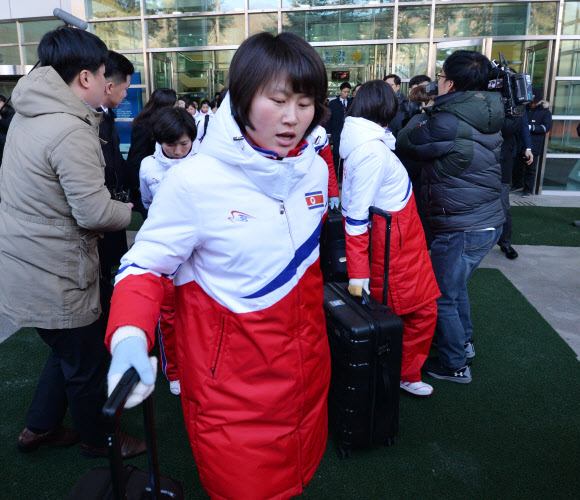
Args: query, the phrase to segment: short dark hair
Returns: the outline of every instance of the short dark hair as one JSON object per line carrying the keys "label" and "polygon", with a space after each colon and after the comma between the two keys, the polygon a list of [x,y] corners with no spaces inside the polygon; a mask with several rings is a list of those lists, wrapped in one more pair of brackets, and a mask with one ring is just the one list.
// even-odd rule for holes
{"label": "short dark hair", "polygon": [[125,82],[128,76],[133,75],[135,71],[133,64],[125,56],[114,51],[109,50],[109,57],[107,62],[104,76],[109,81],[114,81],[117,85]]}
{"label": "short dark hair", "polygon": [[401,83],[401,79],[398,75],[394,74],[388,74],[382,79],[386,82],[387,79],[392,78],[394,79],[394,84],[396,85],[400,85]]}
{"label": "short dark hair", "polygon": [[357,92],[357,96],[349,108],[346,115],[354,117],[361,117],[385,127],[389,124],[396,115],[398,110],[398,100],[391,86],[384,81],[377,79],[363,84]]}
{"label": "short dark hair", "polygon": [[186,105],[187,107],[187,105],[190,101],[185,97],[184,96],[180,96],[177,100],[178,101],[183,101]]}
{"label": "short dark hair", "polygon": [[305,138],[322,121],[328,116],[328,109],[325,104],[328,83],[326,69],[321,58],[311,45],[293,33],[283,32],[276,35],[264,32],[253,35],[245,40],[235,53],[230,65],[229,74],[229,89],[232,113],[242,131],[255,128],[249,119],[250,105],[256,93],[274,83],[280,78],[287,78],[293,92],[305,94],[313,98],[315,110],[313,120],[305,134]]}
{"label": "short dark hair", "polygon": [[411,78],[409,82],[409,88],[414,87],[412,86],[417,85],[426,82],[428,83],[431,82],[431,78],[429,76],[425,75],[416,75]]}
{"label": "short dark hair", "polygon": [[352,88],[349,82],[344,82],[340,85],[339,90],[341,91],[346,88],[352,89],[350,88]]}
{"label": "short dark hair", "polygon": [[52,66],[68,86],[81,71],[87,70],[94,74],[98,72],[99,68],[107,63],[109,55],[107,47],[101,39],[89,32],[79,29],[62,26],[45,34],[40,43],[37,50],[41,66]]}
{"label": "short dark hair", "polygon": [[189,101],[190,100],[186,101],[185,102],[185,107],[186,109],[190,107],[190,106],[195,108],[195,105],[193,100]]}
{"label": "short dark hair", "polygon": [[175,106],[176,102],[176,94],[175,90],[167,88],[159,88],[154,91],[146,105],[134,119],[131,125],[133,127],[142,120],[147,120],[157,111],[162,108]]}
{"label": "short dark hair", "polygon": [[159,110],[153,115],[153,120],[152,131],[155,141],[160,144],[165,143],[175,143],[184,135],[188,135],[193,142],[197,136],[197,129],[195,121],[192,117],[185,109],[177,107],[167,107]]}
{"label": "short dark hair", "polygon": [[207,99],[203,99],[201,102],[201,106],[204,106],[202,105],[207,104],[208,106],[210,105],[210,101]]}
{"label": "short dark hair", "polygon": [[210,102],[210,108],[213,109],[215,107],[219,107],[218,102],[219,101],[215,99]]}
{"label": "short dark hair", "polygon": [[482,54],[475,51],[460,50],[451,54],[445,61],[443,65],[443,70],[445,73],[445,79],[453,81],[455,89],[459,91],[483,91],[487,89],[491,64],[488,58]]}

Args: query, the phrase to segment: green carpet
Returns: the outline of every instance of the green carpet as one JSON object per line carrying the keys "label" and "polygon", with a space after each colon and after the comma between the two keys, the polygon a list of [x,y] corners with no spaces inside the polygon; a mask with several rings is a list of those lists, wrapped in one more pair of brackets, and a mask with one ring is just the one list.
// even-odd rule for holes
{"label": "green carpet", "polygon": [[512,245],[539,245],[580,247],[580,228],[570,224],[574,220],[580,220],[580,208],[517,206],[511,206],[511,212],[513,220],[512,239]]}
{"label": "green carpet", "polygon": [[[331,438],[318,471],[300,498],[326,499],[521,498],[576,498],[580,489],[578,466],[580,435],[578,427],[580,367],[574,353],[526,300],[498,270],[480,268],[470,282],[470,289],[477,355],[472,366],[473,383],[463,385],[429,379],[436,391],[430,398],[416,398],[406,393],[401,394],[400,432],[395,446],[354,452],[350,459],[339,461]],[[68,449],[42,449],[28,455],[17,453],[14,445],[48,349],[31,329],[23,329],[0,345],[0,365],[3,376],[0,404],[3,416],[0,426],[0,481],[2,498],[61,499],[87,468],[107,462],[80,458],[78,446]],[[207,499],[200,485],[185,432],[178,398],[170,395],[167,382],[160,377],[154,396],[161,471],[183,483],[187,499]],[[137,436],[142,432],[140,409],[133,409],[123,416],[122,427]],[[130,462],[146,468],[146,458],[140,457]]]}

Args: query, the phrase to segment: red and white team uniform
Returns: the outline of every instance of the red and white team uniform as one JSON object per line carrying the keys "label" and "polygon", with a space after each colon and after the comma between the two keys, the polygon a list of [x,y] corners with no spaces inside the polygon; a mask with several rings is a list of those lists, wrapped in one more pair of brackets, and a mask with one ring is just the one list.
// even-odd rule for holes
{"label": "red and white team uniform", "polygon": [[174,281],[176,294],[176,324],[183,409],[190,441],[203,485],[213,499],[247,499],[288,498],[299,494],[312,477],[324,452],[327,435],[327,394],[330,377],[330,361],[323,309],[323,293],[318,242],[322,221],[327,209],[328,167],[305,141],[285,159],[275,160],[275,153],[253,147],[243,135],[230,112],[228,96],[216,114],[197,155],[172,168],[163,181],[133,248],[123,257],[114,292],[107,334],[107,344],[118,327],[131,324],[146,331],[151,348],[166,280]]}
{"label": "red and white team uniform", "polygon": [[378,300],[382,300],[384,262],[385,224],[384,219],[375,218],[375,236],[373,240],[373,250],[372,275],[369,270],[368,249],[369,243],[368,220],[368,208],[373,205],[392,213],[389,267],[388,306],[404,320],[403,352],[401,380],[407,382],[420,382],[420,370],[428,355],[435,327],[437,314],[436,300],[440,295],[427,249],[424,233],[417,211],[409,177],[403,165],[391,150],[395,148],[395,140],[392,134],[379,125],[363,118],[347,117],[341,136],[340,154],[345,160],[344,164],[342,196],[342,212],[345,220],[347,269],[349,278],[365,279],[370,277],[370,292]]}
{"label": "red and white team uniform", "polygon": [[[174,323],[175,295],[173,283],[168,280],[164,284],[166,289],[157,328],[160,351],[160,362],[163,373],[170,382],[179,380]],[[168,170],[188,158],[196,154],[197,144],[194,140],[191,150],[185,158],[179,159],[168,158],[163,152],[161,144],[156,143],[154,154],[143,159],[141,163],[139,172],[140,182],[140,190],[143,204],[145,208],[149,208]]]}
{"label": "red and white team uniform", "polygon": [[327,164],[329,172],[328,194],[328,198],[339,197],[339,191],[330,144],[326,130],[322,126],[318,125],[312,132],[307,139],[307,142],[313,145],[316,153],[324,159]]}

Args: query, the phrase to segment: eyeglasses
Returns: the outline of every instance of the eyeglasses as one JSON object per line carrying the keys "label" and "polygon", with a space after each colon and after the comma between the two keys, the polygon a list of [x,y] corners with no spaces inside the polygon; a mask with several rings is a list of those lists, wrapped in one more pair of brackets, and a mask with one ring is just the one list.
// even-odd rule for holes
{"label": "eyeglasses", "polygon": [[445,81],[446,78],[446,75],[445,75],[441,72],[436,74],[436,81],[439,81],[442,77]]}

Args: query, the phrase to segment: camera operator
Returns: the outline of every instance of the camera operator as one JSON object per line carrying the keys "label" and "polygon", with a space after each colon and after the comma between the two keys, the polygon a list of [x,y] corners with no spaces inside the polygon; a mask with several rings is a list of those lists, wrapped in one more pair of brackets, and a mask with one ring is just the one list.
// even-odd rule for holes
{"label": "camera operator", "polygon": [[[130,223],[132,205],[113,200],[104,182],[104,163],[98,133],[101,116],[96,110],[101,104],[105,87],[105,64],[108,58],[107,47],[97,36],[79,29],[62,27],[45,34],[37,48],[41,66],[18,81],[12,96],[16,113],[9,128],[0,177],[0,266],[3,284],[0,288],[0,312],[19,327],[34,327],[51,349],[26,418],[26,425],[18,438],[17,446],[20,452],[31,452],[42,446],[68,446],[81,441],[82,455],[107,457],[107,451],[101,410],[105,401],[104,385],[109,359],[103,344],[105,326],[102,318],[99,297],[99,261],[97,247],[98,233],[123,229]],[[123,434],[121,438],[122,455],[128,457],[146,451],[145,442]],[[68,405],[75,429],[63,428],[62,421]]]}
{"label": "camera operator", "polygon": [[498,241],[505,218],[500,198],[502,188],[501,184],[500,153],[502,139],[500,131],[504,122],[505,112],[500,93],[486,92],[491,66],[490,61],[480,53],[462,50],[454,53],[445,61],[441,73],[437,75],[438,94],[432,107],[425,108],[425,114],[415,115],[398,135],[397,148],[409,157],[425,161],[422,176],[422,193],[426,219],[434,238],[431,247],[432,264],[442,296],[438,300],[437,336],[440,358],[427,360],[423,368],[431,377],[466,384],[473,379],[466,359],[474,356],[467,282],[483,258]]}

